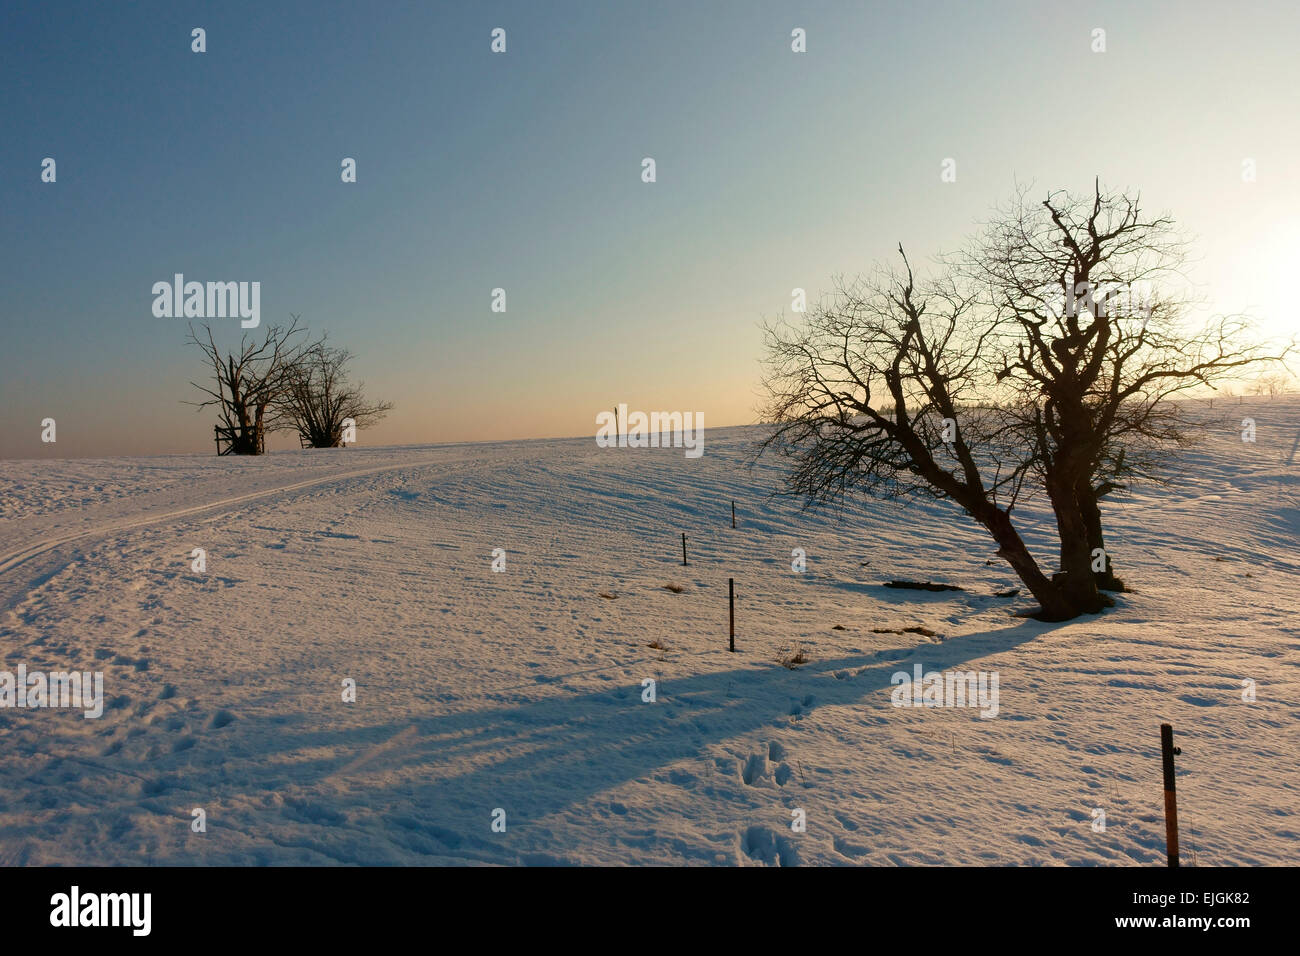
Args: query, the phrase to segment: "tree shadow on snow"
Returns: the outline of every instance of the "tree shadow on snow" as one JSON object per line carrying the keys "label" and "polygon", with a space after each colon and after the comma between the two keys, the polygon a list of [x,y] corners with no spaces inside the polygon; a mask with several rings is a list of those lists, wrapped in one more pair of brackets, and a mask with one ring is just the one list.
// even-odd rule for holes
{"label": "tree shadow on snow", "polygon": [[[829,706],[865,705],[883,721],[890,717],[890,675],[919,663],[928,670],[964,669],[969,660],[1012,649],[1060,626],[1025,620],[1008,627],[887,651],[842,656],[788,670],[776,664],[665,678],[653,703],[643,702],[640,678],[612,688],[516,702],[464,700],[464,710],[359,727],[321,726],[320,714],[256,715],[259,702],[182,753],[129,763],[120,757],[95,759],[117,773],[142,777],[150,806],[201,806],[204,794],[242,794],[241,818],[215,822],[269,841],[264,862],[302,862],[276,851],[284,827],[319,831],[319,839],[298,839],[298,845],[317,845],[339,862],[383,863],[414,850],[432,859],[512,863],[549,862],[527,852],[530,830],[555,823],[551,816],[573,810],[604,791],[658,776],[689,791],[738,785],[742,762],[699,761],[708,745],[729,742]],[[141,793],[121,794],[117,813],[139,812]],[[497,807],[506,810],[507,833],[491,833],[491,815]],[[200,860],[163,853],[149,862],[183,864]],[[365,829],[347,839],[338,831],[355,825]],[[656,677],[656,664],[646,661],[644,677]],[[1016,681],[1003,676],[1002,689],[1014,691]],[[669,770],[670,765],[693,760],[697,765]]]}

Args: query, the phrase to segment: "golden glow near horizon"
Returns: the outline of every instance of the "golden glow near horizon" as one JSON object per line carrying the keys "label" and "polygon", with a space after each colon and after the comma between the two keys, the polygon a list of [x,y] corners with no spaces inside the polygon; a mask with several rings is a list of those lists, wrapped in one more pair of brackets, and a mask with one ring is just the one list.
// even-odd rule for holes
{"label": "golden glow near horizon", "polygon": [[[937,4],[900,8],[845,3],[799,14],[803,51],[795,51],[789,11],[758,2],[727,12],[684,4],[608,17],[582,7],[568,18],[520,10],[511,50],[496,55],[439,35],[429,10],[406,9],[377,24],[360,12],[304,37],[287,13],[238,43],[237,55],[281,63],[270,80],[220,69],[227,46],[154,65],[156,38],[123,28],[113,41],[143,64],[112,96],[77,51],[106,39],[75,23],[25,23],[48,64],[21,50],[11,69],[59,70],[59,84],[4,103],[11,155],[30,158],[29,174],[4,178],[6,219],[20,225],[4,242],[6,347],[0,351],[0,458],[207,452],[213,419],[188,407],[203,358],[184,344],[186,319],[156,314],[151,285],[171,276],[258,284],[262,327],[295,315],[355,355],[355,374],[396,409],[360,439],[365,445],[594,435],[594,415],[615,405],[702,413],[712,428],[758,418],[762,320],[791,312],[792,289],[804,289],[811,303],[834,284],[892,258],[900,241],[917,264],[958,248],[1025,182],[1034,194],[1090,188],[1095,176],[1112,189],[1140,191],[1146,210],[1168,212],[1193,239],[1187,277],[1212,313],[1251,313],[1264,336],[1285,339],[1300,330],[1292,283],[1300,242],[1300,124],[1294,123],[1296,5],[1223,14],[1209,3],[1148,10],[1101,3],[1088,11]],[[398,92],[441,89],[414,120]],[[240,137],[192,118],[240,115]],[[59,420],[58,444],[39,442],[43,418]],[[58,181],[42,181],[42,157],[58,159]],[[356,61],[356,70],[320,73],[320,62]],[[165,157],[140,146],[161,139],[171,144]],[[218,334],[238,340],[238,319]],[[283,79],[312,74],[310,87]],[[428,36],[446,39],[432,56]]]}

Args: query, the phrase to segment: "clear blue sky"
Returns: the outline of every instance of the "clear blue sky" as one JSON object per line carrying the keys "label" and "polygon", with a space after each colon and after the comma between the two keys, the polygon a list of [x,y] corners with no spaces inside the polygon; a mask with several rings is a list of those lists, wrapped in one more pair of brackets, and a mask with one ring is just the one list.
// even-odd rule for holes
{"label": "clear blue sky", "polygon": [[[814,297],[837,274],[863,271],[902,241],[918,259],[956,245],[1018,181],[1084,190],[1096,174],[1111,185],[1140,188],[1150,208],[1168,210],[1201,239],[1196,277],[1219,311],[1255,310],[1271,332],[1295,330],[1297,312],[1286,286],[1300,254],[1300,14],[1295,3],[1119,3],[615,2],[425,3],[6,3],[0,10],[0,291],[0,458],[210,451],[212,415],[183,405],[203,367],[179,320],[153,317],[151,285],[181,271],[188,279],[261,281],[263,325],[295,314],[356,354],[355,372],[397,410],[360,440],[367,444],[594,434],[596,412],[624,401],[633,408],[702,411],[708,426],[754,421],[761,348],[758,321],[788,310],[794,286]],[[58,421],[58,444],[40,443],[42,418]],[[507,29],[507,53],[489,52],[492,28]],[[342,158],[357,159],[358,183],[340,182]],[[641,159],[655,157],[659,181],[641,183]],[[489,311],[492,288],[506,288],[508,312]],[[790,52],[792,28],[807,30],[807,54]],[[939,181],[943,158],[957,159],[957,183]],[[190,52],[192,28],[207,30],[207,53]],[[58,182],[41,183],[41,160],[56,158]],[[1091,30],[1107,30],[1107,53],[1091,52]],[[228,343],[238,339],[237,320],[215,320]],[[1242,159],[1256,160],[1258,181],[1242,183]]]}

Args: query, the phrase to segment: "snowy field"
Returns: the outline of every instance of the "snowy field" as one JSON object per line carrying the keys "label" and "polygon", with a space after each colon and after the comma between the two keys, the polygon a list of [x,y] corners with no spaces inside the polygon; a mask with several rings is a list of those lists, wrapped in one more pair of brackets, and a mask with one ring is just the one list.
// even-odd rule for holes
{"label": "snowy field", "polygon": [[[756,429],[709,430],[700,459],[675,450],[598,449],[592,439],[286,452],[251,460],[202,456],[0,463],[0,669],[103,671],[107,706],[99,720],[61,709],[0,709],[0,864],[1163,864],[1159,723],[1175,725],[1185,864],[1300,864],[1300,634],[1295,617],[1300,604],[1300,399],[1214,403],[1229,420],[1256,419],[1256,444],[1230,424],[1176,466],[1172,485],[1140,487],[1107,508],[1111,552],[1132,588],[1108,614],[1053,626],[1014,616],[1028,601],[994,595],[1019,585],[981,530],[946,506],[859,501],[842,513],[802,514],[796,502],[767,498],[780,479],[775,462],[745,468]],[[890,675],[916,666],[998,673],[999,713],[988,720],[972,709],[892,706]],[[935,593],[885,589],[891,577],[950,582],[967,590]],[[727,653],[729,576],[736,580],[736,653]],[[1029,535],[1045,565],[1054,567],[1048,537]],[[790,570],[794,548],[807,551],[807,572]],[[206,549],[206,572],[191,571],[192,549]],[[205,810],[206,833],[191,831],[193,808]],[[492,572],[493,549],[505,549],[505,572]],[[343,680],[356,680],[356,702],[343,702]],[[794,809],[805,811],[806,833],[791,830]],[[495,809],[505,810],[506,832],[492,830]],[[1243,680],[1255,681],[1256,701],[1243,701]],[[688,534],[689,567],[681,566],[681,532]],[[654,702],[643,701],[644,679],[656,681]],[[782,666],[800,648],[806,663]]]}

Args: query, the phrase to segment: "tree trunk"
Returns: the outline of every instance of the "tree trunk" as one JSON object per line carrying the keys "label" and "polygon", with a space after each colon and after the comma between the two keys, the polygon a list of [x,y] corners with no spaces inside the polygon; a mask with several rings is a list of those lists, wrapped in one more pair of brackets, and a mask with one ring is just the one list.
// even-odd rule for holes
{"label": "tree trunk", "polygon": [[1005,512],[994,509],[980,517],[980,521],[987,528],[999,545],[997,553],[1006,560],[1040,605],[1041,613],[1037,616],[1042,620],[1055,622],[1068,620],[1084,612],[1074,608],[1061,587],[1044,575]]}
{"label": "tree trunk", "polygon": [[232,401],[232,408],[237,424],[235,439],[232,443],[232,453],[239,455],[254,455],[258,453],[257,437],[254,424],[249,414],[248,406],[241,401]]}
{"label": "tree trunk", "polygon": [[1060,544],[1061,572],[1054,579],[1059,583],[1069,605],[1079,613],[1098,613],[1112,603],[1101,595],[1092,567],[1092,553],[1087,526],[1074,483],[1052,476],[1046,484],[1056,517]]}
{"label": "tree trunk", "polygon": [[1076,492],[1081,515],[1086,530],[1089,552],[1094,554],[1099,548],[1104,556],[1104,570],[1092,572],[1099,590],[1106,591],[1126,591],[1124,583],[1115,575],[1111,556],[1105,545],[1099,498],[1090,481],[1081,483]]}
{"label": "tree trunk", "polygon": [[256,409],[253,437],[253,454],[262,454],[264,451],[264,416],[266,408],[265,404],[259,404]]}

